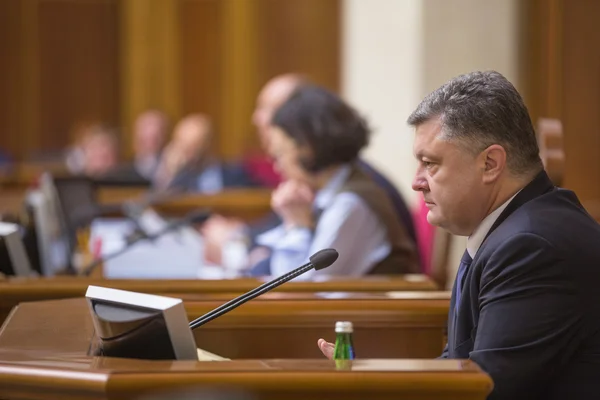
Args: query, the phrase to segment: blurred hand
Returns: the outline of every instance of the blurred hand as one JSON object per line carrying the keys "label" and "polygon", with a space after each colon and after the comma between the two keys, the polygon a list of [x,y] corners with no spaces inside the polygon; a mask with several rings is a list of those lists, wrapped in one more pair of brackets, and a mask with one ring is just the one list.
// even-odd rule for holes
{"label": "blurred hand", "polygon": [[200,230],[204,240],[205,254],[205,260],[216,265],[222,265],[222,250],[227,241],[237,232],[245,228],[245,224],[242,222],[232,218],[228,218],[218,215],[217,215],[210,218],[205,222]]}
{"label": "blurred hand", "polygon": [[328,359],[333,360],[334,349],[335,345],[332,343],[330,343],[325,340],[321,338],[321,339],[318,340],[318,346],[321,351]]}
{"label": "blurred hand", "polygon": [[306,184],[299,181],[289,180],[280,184],[277,189],[273,192],[271,200],[271,205],[274,211],[282,218],[283,222],[286,227],[305,227],[312,228],[314,225],[313,211],[314,191]]}

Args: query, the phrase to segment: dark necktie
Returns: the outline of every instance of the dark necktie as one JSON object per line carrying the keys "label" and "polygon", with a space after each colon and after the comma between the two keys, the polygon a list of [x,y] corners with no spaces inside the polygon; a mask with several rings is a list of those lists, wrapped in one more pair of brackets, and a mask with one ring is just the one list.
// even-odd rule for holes
{"label": "dark necktie", "polygon": [[464,276],[470,265],[473,260],[466,249],[461,259],[460,265],[458,270],[456,282],[456,295],[455,308],[455,312],[458,313],[458,307],[460,303],[463,282]]}

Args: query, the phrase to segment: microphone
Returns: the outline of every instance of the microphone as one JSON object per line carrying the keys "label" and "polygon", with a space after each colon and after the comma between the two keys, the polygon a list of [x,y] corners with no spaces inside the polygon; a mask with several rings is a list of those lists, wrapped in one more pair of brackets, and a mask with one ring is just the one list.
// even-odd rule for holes
{"label": "microphone", "polygon": [[287,282],[312,269],[319,270],[326,268],[335,262],[340,254],[334,249],[330,248],[321,250],[310,257],[308,263],[254,289],[216,308],[191,322],[189,323],[190,329],[194,329],[238,307],[246,302],[255,298]]}
{"label": "microphone", "polygon": [[152,241],[162,236],[183,226],[192,224],[205,222],[210,217],[211,213],[209,210],[197,210],[187,214],[184,218],[172,221],[159,231],[152,234],[148,234],[143,231],[136,231],[137,234],[128,238],[124,247],[104,257],[101,257],[93,261],[81,269],[81,274],[84,276],[89,276],[99,265],[124,253],[130,249],[133,245],[143,240],[148,240]]}

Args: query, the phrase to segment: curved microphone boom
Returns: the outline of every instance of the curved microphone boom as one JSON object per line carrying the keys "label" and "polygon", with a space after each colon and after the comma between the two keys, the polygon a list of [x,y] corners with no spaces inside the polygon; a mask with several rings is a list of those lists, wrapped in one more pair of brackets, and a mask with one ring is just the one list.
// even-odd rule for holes
{"label": "curved microphone boom", "polygon": [[147,240],[152,241],[164,235],[181,227],[192,224],[205,222],[209,218],[211,214],[209,210],[198,210],[196,211],[192,211],[183,218],[174,221],[167,224],[164,228],[157,232],[152,234],[145,234],[142,230],[132,237],[127,239],[126,245],[122,248],[104,257],[100,257],[81,269],[81,274],[88,277],[99,265],[109,260],[126,252],[135,244],[143,240]]}
{"label": "curved microphone boom", "polygon": [[255,298],[312,269],[318,270],[326,268],[335,262],[340,254],[334,249],[323,249],[311,256],[308,263],[254,289],[220,306],[200,317],[190,323],[190,329],[194,329],[234,309],[248,301]]}

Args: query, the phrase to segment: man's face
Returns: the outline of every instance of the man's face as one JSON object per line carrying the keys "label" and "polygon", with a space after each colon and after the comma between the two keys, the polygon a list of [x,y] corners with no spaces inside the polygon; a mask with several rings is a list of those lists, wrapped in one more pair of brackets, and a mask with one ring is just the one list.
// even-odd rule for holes
{"label": "man's face", "polygon": [[270,147],[270,127],[273,116],[277,110],[288,98],[296,87],[296,83],[285,79],[281,79],[269,83],[265,86],[258,96],[255,109],[252,116],[252,121],[256,128],[262,147],[266,152]]}
{"label": "man's face", "polygon": [[178,156],[184,164],[189,164],[201,159],[209,153],[210,143],[210,127],[197,121],[183,121],[175,128],[171,148]]}
{"label": "man's face", "polygon": [[117,149],[114,143],[107,137],[100,135],[95,135],[87,141],[83,148],[86,162],[85,169],[86,174],[93,176],[104,174],[117,165],[118,158],[117,153]]}
{"label": "man's face", "polygon": [[255,109],[252,117],[252,121],[257,130],[261,144],[265,149],[269,149],[268,130],[274,110],[277,106],[277,104],[273,104],[273,101],[269,98],[268,93],[263,91],[258,97]]}
{"label": "man's face", "polygon": [[149,115],[139,118],[135,125],[134,146],[134,150],[137,156],[141,157],[148,156],[155,156],[161,149],[164,143],[165,135],[165,123],[159,116],[153,115]]}
{"label": "man's face", "polygon": [[412,185],[413,190],[422,192],[429,211],[427,217],[429,223],[446,229],[455,235],[469,236],[487,214],[488,201],[491,195],[489,185],[484,184],[485,159],[480,155],[473,155],[455,141],[440,138],[442,129],[442,125],[438,119],[433,119],[418,126],[416,130],[414,146],[414,153],[418,163],[418,168]]}

